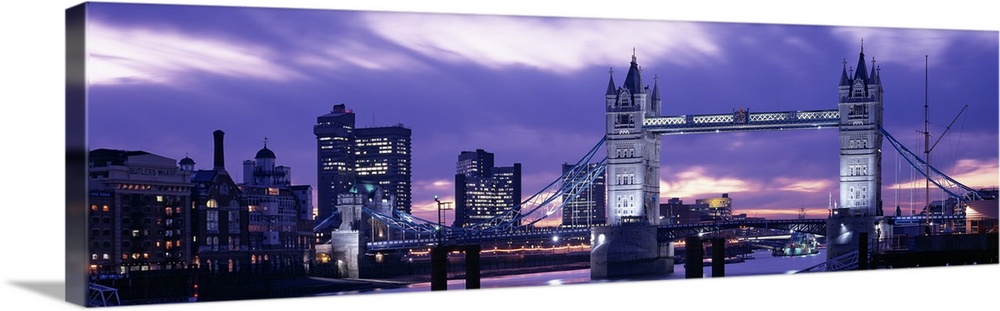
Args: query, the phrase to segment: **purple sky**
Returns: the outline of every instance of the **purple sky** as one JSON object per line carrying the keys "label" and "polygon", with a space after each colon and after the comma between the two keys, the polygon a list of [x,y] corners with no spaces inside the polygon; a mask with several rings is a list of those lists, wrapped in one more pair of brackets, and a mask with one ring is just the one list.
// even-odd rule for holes
{"label": "purple sky", "polygon": [[[212,167],[212,130],[226,131],[226,168],[241,180],[241,162],[252,158],[266,137],[279,165],[291,166],[293,183],[316,185],[316,144],[311,130],[316,118],[342,102],[356,113],[358,127],[403,124],[413,130],[413,207],[416,215],[430,218],[434,195],[452,199],[454,165],[460,151],[482,149],[495,153],[497,166],[522,162],[524,195],[531,195],[560,174],[560,163],[576,161],[603,135],[604,96],[611,66],[617,83],[623,82],[634,47],[647,85],[658,75],[665,115],[727,113],[742,106],[753,111],[819,110],[836,109],[837,85],[845,58],[849,67],[857,63],[862,37],[868,65],[874,56],[885,88],[885,127],[912,150],[918,150],[916,130],[923,128],[924,55],[929,55],[931,131],[936,138],[965,105],[969,106],[934,151],[932,164],[970,187],[996,186],[998,171],[998,41],[996,32],[618,20],[360,12],[317,10],[94,4],[88,36],[89,120],[90,148],[143,150],[177,159],[190,155],[202,170]],[[711,134],[664,137],[662,150],[661,197],[679,197],[687,202],[728,192],[734,201],[734,213],[790,219],[803,207],[814,217],[825,216],[829,193],[837,193],[838,148],[836,130]],[[908,212],[911,200],[923,201],[923,182],[915,182],[909,167],[896,168],[897,157],[886,141],[883,167],[885,212],[898,204]],[[889,189],[898,184],[903,188],[920,186],[920,191]]]}

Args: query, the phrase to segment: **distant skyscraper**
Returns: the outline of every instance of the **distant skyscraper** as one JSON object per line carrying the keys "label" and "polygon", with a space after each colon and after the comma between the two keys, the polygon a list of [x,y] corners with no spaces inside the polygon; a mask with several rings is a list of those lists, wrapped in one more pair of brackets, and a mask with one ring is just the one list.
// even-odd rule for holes
{"label": "distant skyscraper", "polygon": [[[600,225],[606,223],[606,187],[604,177],[605,174],[600,174],[590,185],[582,189],[574,188],[571,190],[575,191],[580,190],[579,194],[575,199],[569,200],[569,194],[564,194],[563,199],[565,203],[563,207],[562,226],[567,227],[589,227],[593,225]],[[585,176],[599,168],[598,163],[591,163],[581,168],[584,170],[579,174]],[[573,169],[574,165],[568,164],[563,164],[562,169],[564,173],[568,172]]]}
{"label": "distant skyscraper", "polygon": [[376,184],[390,195],[394,196],[396,209],[407,213],[411,213],[411,130],[401,124],[394,126],[366,128],[357,129],[355,135],[355,169],[358,182],[368,182]]}
{"label": "distant skyscraper", "polygon": [[335,213],[338,194],[347,192],[352,187],[355,180],[355,154],[354,149],[355,127],[355,115],[351,110],[347,110],[345,104],[337,104],[330,113],[318,117],[317,122],[314,126],[314,131],[317,141],[317,164],[318,174],[317,183],[317,223],[325,221]]}
{"label": "distant skyscraper", "polygon": [[459,155],[456,167],[455,184],[455,219],[454,226],[464,227],[470,224],[490,219],[516,206],[520,209],[521,191],[521,163],[515,163],[509,167],[494,167],[494,155],[481,149],[474,151],[464,151]]}

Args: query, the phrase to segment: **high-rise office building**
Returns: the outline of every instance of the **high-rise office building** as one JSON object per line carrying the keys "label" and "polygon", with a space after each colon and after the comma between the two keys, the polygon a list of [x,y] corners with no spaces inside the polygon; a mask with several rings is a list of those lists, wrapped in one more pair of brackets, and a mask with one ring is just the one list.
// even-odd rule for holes
{"label": "high-rise office building", "polygon": [[400,124],[393,126],[365,128],[358,128],[355,133],[354,151],[356,176],[358,182],[367,182],[378,185],[382,190],[394,197],[395,209],[408,213],[411,213],[411,130]]}
{"label": "high-rise office building", "polygon": [[316,223],[327,221],[336,213],[337,195],[348,192],[355,182],[355,154],[354,150],[355,128],[355,114],[342,103],[334,106],[331,112],[317,118],[317,122],[314,126],[314,131],[317,141],[317,168],[318,172],[317,185],[317,210]]}
{"label": "high-rise office building", "polygon": [[337,210],[338,196],[349,192],[352,187],[359,182],[365,182],[377,185],[394,198],[396,209],[407,213],[411,213],[411,130],[400,124],[393,126],[365,128],[355,128],[355,114],[342,103],[334,106],[330,113],[318,117],[314,130],[317,141],[318,178],[317,193],[317,212],[316,221],[317,227],[330,228],[337,228],[341,221]]}
{"label": "high-rise office building", "polygon": [[[571,199],[569,194],[563,194],[562,198],[564,202],[562,214],[562,221],[561,226],[566,227],[590,227],[594,225],[602,225],[606,223],[606,187],[604,177],[605,174],[600,174],[587,186],[578,186],[571,189],[571,192],[578,192],[577,196]],[[575,173],[579,176],[588,176],[600,168],[597,163],[590,163],[580,168],[581,171]],[[562,170],[564,174],[573,170],[574,165],[568,164],[562,164]],[[569,182],[568,178],[562,182]]]}
{"label": "high-rise office building", "polygon": [[494,167],[494,155],[481,149],[474,151],[464,151],[459,155],[456,167],[455,184],[455,220],[453,225],[461,227],[487,220],[499,215],[512,208],[520,208],[521,196],[521,166],[519,162],[507,167]]}

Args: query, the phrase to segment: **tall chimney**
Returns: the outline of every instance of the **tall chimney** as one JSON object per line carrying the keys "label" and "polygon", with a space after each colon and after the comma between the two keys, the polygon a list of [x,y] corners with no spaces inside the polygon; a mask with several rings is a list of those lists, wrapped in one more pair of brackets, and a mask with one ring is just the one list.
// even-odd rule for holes
{"label": "tall chimney", "polygon": [[224,153],[223,140],[224,132],[220,130],[213,131],[214,139],[214,170],[224,170]]}

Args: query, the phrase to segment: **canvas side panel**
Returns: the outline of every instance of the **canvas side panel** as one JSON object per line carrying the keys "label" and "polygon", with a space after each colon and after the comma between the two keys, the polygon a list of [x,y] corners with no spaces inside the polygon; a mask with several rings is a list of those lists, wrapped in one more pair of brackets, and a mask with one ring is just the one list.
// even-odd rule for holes
{"label": "canvas side panel", "polygon": [[66,113],[66,154],[65,249],[66,262],[65,269],[65,301],[86,306],[88,294],[88,282],[86,253],[87,221],[87,206],[86,112],[85,31],[87,4],[84,3],[66,10],[66,55],[66,83],[65,87]]}

